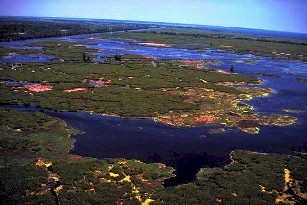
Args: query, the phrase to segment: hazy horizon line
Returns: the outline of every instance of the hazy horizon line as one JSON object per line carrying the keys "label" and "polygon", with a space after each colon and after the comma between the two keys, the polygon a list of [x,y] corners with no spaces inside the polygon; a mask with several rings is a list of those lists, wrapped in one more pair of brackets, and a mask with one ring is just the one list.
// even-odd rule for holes
{"label": "hazy horizon line", "polygon": [[95,18],[75,17],[71,17],[51,16],[27,16],[19,15],[21,16],[16,15],[12,16],[4,16],[0,15],[0,18],[5,17],[16,17],[35,18],[52,18],[71,19],[82,19],[101,20],[118,21],[139,22],[157,24],[161,23],[166,24],[174,24],[192,26],[198,26],[217,27],[221,28],[240,29],[247,29],[263,31],[270,31],[287,33],[300,34],[302,34],[307,35],[307,31],[306,33],[301,32],[297,32],[281,30],[271,30],[258,28],[246,27],[225,26],[216,25],[200,24],[186,23],[170,22],[156,21],[158,22],[153,21],[137,20],[117,19],[111,19],[99,18]]}

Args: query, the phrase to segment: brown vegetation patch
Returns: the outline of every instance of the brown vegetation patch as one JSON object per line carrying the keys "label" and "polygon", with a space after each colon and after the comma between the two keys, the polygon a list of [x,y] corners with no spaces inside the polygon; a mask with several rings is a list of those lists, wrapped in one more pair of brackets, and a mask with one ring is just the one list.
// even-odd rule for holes
{"label": "brown vegetation patch", "polygon": [[237,122],[237,126],[241,128],[248,128],[259,127],[260,125],[260,124],[258,120],[239,120],[241,121]]}

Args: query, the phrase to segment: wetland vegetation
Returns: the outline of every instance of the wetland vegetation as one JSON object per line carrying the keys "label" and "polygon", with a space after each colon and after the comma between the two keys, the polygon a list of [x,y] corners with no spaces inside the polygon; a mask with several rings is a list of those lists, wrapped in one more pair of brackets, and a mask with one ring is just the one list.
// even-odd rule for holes
{"label": "wetland vegetation", "polygon": [[117,38],[121,39],[122,38],[137,39],[146,42],[157,42],[166,44],[178,48],[184,48],[202,50],[209,48],[220,49],[227,52],[246,53],[255,55],[266,56],[281,59],[291,59],[302,60],[306,59],[307,54],[306,50],[307,44],[306,40],[277,39],[266,37],[258,37],[240,34],[230,34],[223,32],[216,32],[208,30],[193,28],[177,28],[166,28],[158,30],[127,33],[107,34],[101,36],[115,39]]}
{"label": "wetland vegetation", "polygon": [[68,154],[69,150],[73,147],[74,140],[68,136],[76,131],[66,126],[64,122],[45,114],[36,112],[32,113],[16,111],[12,111],[4,109],[0,111],[1,120],[0,141],[1,163],[0,167],[1,189],[1,199],[4,204],[56,204],[56,199],[64,204],[86,203],[114,204],[122,202],[126,204],[139,204],[151,201],[150,197],[154,189],[163,187],[161,183],[166,178],[172,176],[173,169],[161,164],[146,164],[136,160],[114,159],[99,160],[90,158],[84,158],[77,156]]}
{"label": "wetland vegetation", "polygon": [[[240,103],[240,101],[269,95],[272,90],[248,86],[262,83],[259,79],[238,74],[206,69],[199,69],[189,62],[183,61],[161,61],[149,60],[140,56],[124,56],[119,60],[103,64],[83,63],[80,57],[87,49],[83,47],[77,47],[76,52],[72,52],[69,57],[61,52],[57,53],[58,57],[74,59],[80,62],[70,63],[32,64],[25,64],[13,69],[7,65],[2,66],[2,74],[0,79],[4,82],[0,87],[2,94],[1,103],[14,103],[33,104],[41,108],[62,111],[85,111],[125,117],[150,117],[160,122],[177,126],[196,126],[208,124],[220,124],[228,126],[236,126],[249,133],[259,133],[259,125],[289,125],[295,123],[295,118],[281,115],[262,116],[253,111],[253,107]],[[37,92],[26,87],[10,86],[4,84],[9,81],[34,83],[45,86],[49,86],[47,92]],[[38,44],[45,47],[46,52],[69,49],[69,43],[55,42],[46,42]],[[98,82],[102,84],[98,87],[88,82]],[[77,89],[76,92],[64,92],[68,89]],[[79,55],[79,60],[75,58]]]}
{"label": "wetland vegetation", "polygon": [[0,41],[14,41],[27,39],[42,38],[63,36],[83,34],[94,33],[114,32],[119,31],[124,31],[142,29],[151,28],[153,24],[146,24],[132,23],[113,21],[112,20],[106,21],[97,20],[91,21],[86,20],[82,19],[72,19],[50,18],[35,18],[27,17],[29,18],[19,17],[0,17]]}
{"label": "wetland vegetation", "polygon": [[[97,50],[90,47],[83,42],[71,42],[57,39],[28,43],[28,47],[40,47],[40,49],[32,49],[0,48],[0,55],[6,57],[8,53],[27,54],[43,53],[54,56],[54,62],[13,64],[4,63],[0,64],[0,104],[5,105],[19,104],[38,107],[43,112],[25,112],[4,108],[0,110],[0,179],[1,200],[7,204],[143,204],[305,204],[307,199],[307,159],[306,154],[300,153],[289,155],[256,153],[247,151],[233,151],[230,155],[231,163],[224,167],[200,169],[194,182],[168,187],[163,187],[163,181],[174,176],[174,169],[158,162],[147,164],[137,160],[132,160],[108,158],[98,159],[69,154],[76,141],[70,136],[80,132],[70,127],[62,120],[45,114],[43,110],[66,111],[83,111],[105,115],[113,115],[126,118],[150,118],[157,122],[176,127],[193,127],[215,125],[220,127],[209,131],[214,134],[226,133],[226,128],[237,128],[246,133],[257,135],[264,126],[290,126],[298,122],[295,113],[288,109],[286,114],[267,114],[256,110],[247,103],[254,98],[263,98],[273,94],[274,90],[261,85],[263,81],[253,76],[244,75],[219,69],[219,64],[210,60],[217,69],[207,68],[208,60],[161,60],[139,55],[125,55],[105,56],[105,60],[97,61],[94,54]],[[280,39],[256,38],[249,36],[226,34],[192,29],[172,27],[148,32],[128,32],[109,34],[100,34],[100,38],[109,38],[133,43],[151,43],[143,46],[168,46],[200,50],[209,48],[274,57],[283,56],[287,58],[304,60],[306,56],[306,42]],[[43,20],[37,25],[30,19],[26,20],[24,25],[18,24],[19,18],[2,23],[1,40],[6,41],[12,39],[47,37],[63,35],[58,29],[70,30],[67,35],[110,31],[110,25],[79,21],[75,22],[63,20]],[[146,23],[138,26],[133,24],[111,23],[112,31],[150,28]],[[256,75],[280,79],[279,75],[268,73],[256,73]],[[27,33],[16,38],[16,31]],[[53,32],[47,33],[45,27],[52,28]],[[305,82],[306,78],[297,78],[298,81]]]}
{"label": "wetland vegetation", "polygon": [[1,184],[1,196],[4,203],[9,204],[23,203],[32,204],[54,204],[58,201],[62,204],[85,204],[89,203],[110,204],[185,204],[190,203],[201,204],[205,202],[211,204],[231,204],[235,203],[244,204],[272,204],[276,203],[289,204],[302,204],[306,202],[307,158],[305,154],[297,154],[293,156],[270,154],[255,153],[244,151],[235,151],[231,153],[231,163],[223,168],[204,168],[199,171],[195,182],[173,187],[164,188],[162,183],[164,179],[172,176],[173,169],[161,164],[146,164],[136,160],[114,159],[99,160],[91,158],[84,158],[69,154],[73,140],[68,136],[76,131],[66,126],[64,122],[42,113],[31,113],[1,109],[1,166],[0,170]]}

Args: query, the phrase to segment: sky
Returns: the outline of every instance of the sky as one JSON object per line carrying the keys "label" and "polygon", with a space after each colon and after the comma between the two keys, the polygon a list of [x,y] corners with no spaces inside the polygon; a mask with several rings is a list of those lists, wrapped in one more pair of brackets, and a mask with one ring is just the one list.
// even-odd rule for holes
{"label": "sky", "polygon": [[0,16],[28,16],[61,17],[85,18],[108,19],[131,20],[192,24],[250,28],[284,31],[303,33],[307,33],[307,0],[0,0]]}

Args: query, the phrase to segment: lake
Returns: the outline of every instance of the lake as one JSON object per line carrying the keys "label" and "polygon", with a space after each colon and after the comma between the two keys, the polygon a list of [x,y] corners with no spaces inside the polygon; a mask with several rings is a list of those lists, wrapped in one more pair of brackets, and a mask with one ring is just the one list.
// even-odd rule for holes
{"label": "lake", "polygon": [[[76,140],[75,146],[71,153],[83,156],[102,158],[116,158],[137,159],[148,163],[153,162],[160,162],[175,168],[177,176],[165,182],[165,186],[169,186],[194,180],[196,172],[202,167],[218,167],[223,166],[229,162],[229,154],[232,150],[239,149],[263,152],[289,154],[295,152],[307,152],[307,84],[294,79],[298,77],[307,78],[307,63],[302,62],[274,60],[270,58],[248,55],[231,54],[209,49],[201,51],[182,49],[143,46],[105,39],[90,39],[91,35],[79,35],[52,39],[74,42],[84,42],[91,48],[100,49],[101,52],[94,53],[96,62],[109,55],[122,54],[135,54],[148,56],[158,59],[178,59],[219,60],[219,65],[208,64],[207,67],[223,69],[228,71],[230,66],[234,64],[235,72],[255,76],[264,80],[262,87],[268,87],[274,90],[273,94],[265,98],[255,98],[247,103],[254,106],[257,112],[266,115],[277,113],[289,114],[298,118],[298,124],[286,127],[262,126],[260,133],[256,135],[248,134],[234,128],[227,129],[227,133],[219,134],[209,134],[208,130],[219,127],[206,126],[191,128],[178,128],[157,123],[149,119],[124,119],[117,117],[104,116],[82,112],[57,112],[45,110],[47,114],[57,117],[67,122],[67,124],[83,132],[84,133],[73,136]],[[17,55],[13,58],[0,59],[0,63],[35,62],[52,62],[53,57],[38,54],[38,59],[28,55]],[[51,39],[36,39],[17,42],[10,42],[0,43],[0,46],[9,47],[22,47],[29,43]],[[285,109],[300,110],[304,112],[286,113]],[[263,75],[263,73],[272,74],[279,77]],[[16,108],[29,111],[33,108]]]}

